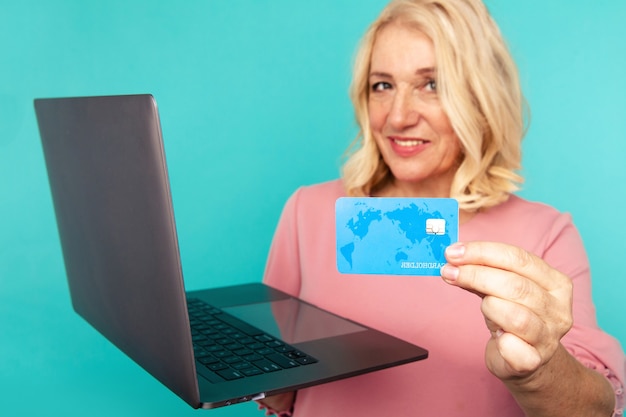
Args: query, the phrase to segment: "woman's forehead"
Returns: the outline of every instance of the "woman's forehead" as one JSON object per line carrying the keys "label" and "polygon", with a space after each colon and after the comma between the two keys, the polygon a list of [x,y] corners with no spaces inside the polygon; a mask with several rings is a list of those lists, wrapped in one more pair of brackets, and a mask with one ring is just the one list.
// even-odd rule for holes
{"label": "woman's forehead", "polygon": [[431,39],[421,31],[399,24],[391,24],[384,27],[378,32],[373,44],[370,60],[370,72],[382,72],[394,70],[399,70],[415,72],[427,69],[434,69],[436,66],[436,62],[433,43]]}

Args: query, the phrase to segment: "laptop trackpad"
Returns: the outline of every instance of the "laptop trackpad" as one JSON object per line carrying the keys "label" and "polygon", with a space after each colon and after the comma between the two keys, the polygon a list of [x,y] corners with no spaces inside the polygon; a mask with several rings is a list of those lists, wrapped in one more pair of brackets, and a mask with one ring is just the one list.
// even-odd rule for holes
{"label": "laptop trackpad", "polygon": [[229,307],[223,307],[222,310],[280,339],[289,344],[299,343],[362,331],[366,328],[294,299],[289,299]]}

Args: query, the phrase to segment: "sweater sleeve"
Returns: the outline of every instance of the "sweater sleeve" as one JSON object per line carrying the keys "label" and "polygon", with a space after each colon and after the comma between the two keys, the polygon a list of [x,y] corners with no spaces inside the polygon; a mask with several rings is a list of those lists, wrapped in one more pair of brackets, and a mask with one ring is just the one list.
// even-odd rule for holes
{"label": "sweater sleeve", "polygon": [[296,297],[300,293],[301,283],[300,248],[298,237],[298,205],[301,189],[298,189],[287,201],[284,207],[276,229],[274,235],[267,260],[263,281],[266,284]]}
{"label": "sweater sleeve", "polygon": [[615,416],[621,416],[625,405],[624,390],[626,367],[626,359],[619,342],[614,338],[600,329],[596,320],[596,313],[592,298],[591,277],[589,262],[580,235],[567,214],[561,214],[555,221],[552,228],[545,237],[547,241],[543,259],[553,267],[569,276],[573,282],[573,314],[574,320],[572,328],[562,339],[562,343],[569,352],[586,367],[593,369],[607,377],[614,388],[616,399]]}

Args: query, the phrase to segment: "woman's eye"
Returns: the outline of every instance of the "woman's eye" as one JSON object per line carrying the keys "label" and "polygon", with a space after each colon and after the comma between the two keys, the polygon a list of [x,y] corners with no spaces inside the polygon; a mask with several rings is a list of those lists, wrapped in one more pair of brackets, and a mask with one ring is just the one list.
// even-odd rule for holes
{"label": "woman's eye", "polygon": [[386,90],[391,89],[391,84],[390,84],[386,82],[377,82],[373,84],[372,85],[372,91],[376,92],[377,91],[382,91]]}
{"label": "woman's eye", "polygon": [[425,85],[425,88],[429,91],[436,92],[437,90],[436,81],[434,80],[428,80]]}

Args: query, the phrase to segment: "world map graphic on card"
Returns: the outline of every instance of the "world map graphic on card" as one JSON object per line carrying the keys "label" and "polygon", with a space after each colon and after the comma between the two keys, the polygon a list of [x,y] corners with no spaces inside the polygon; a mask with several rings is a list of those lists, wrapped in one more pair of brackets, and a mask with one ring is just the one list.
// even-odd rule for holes
{"label": "world map graphic on card", "polygon": [[360,198],[344,197],[336,201],[336,235],[337,267],[340,273],[436,276],[445,262],[444,252],[447,247],[458,240],[458,203],[455,199],[445,198],[380,198],[370,197]]}

